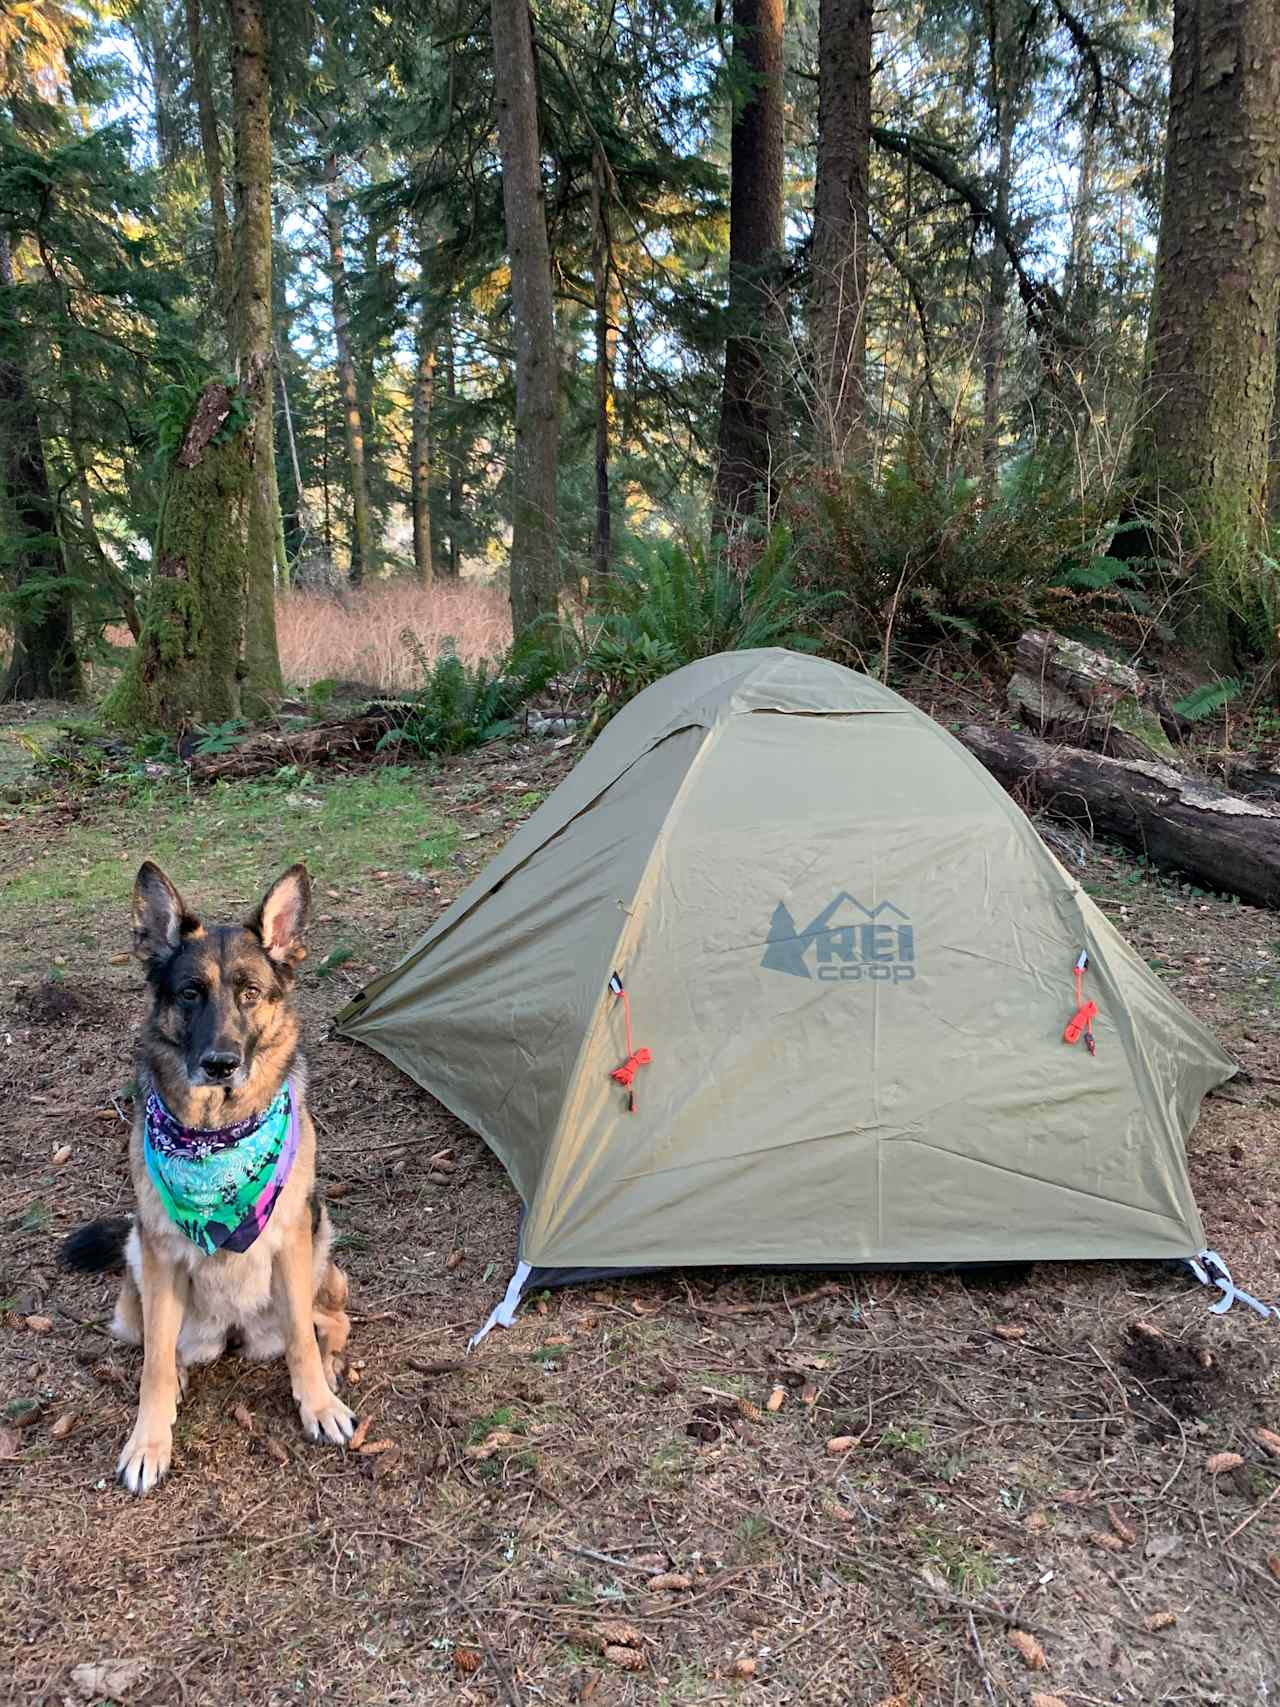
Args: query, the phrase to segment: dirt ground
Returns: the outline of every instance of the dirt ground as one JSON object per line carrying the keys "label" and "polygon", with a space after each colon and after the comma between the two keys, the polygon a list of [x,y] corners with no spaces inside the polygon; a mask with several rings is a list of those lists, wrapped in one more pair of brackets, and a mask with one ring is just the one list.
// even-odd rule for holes
{"label": "dirt ground", "polygon": [[[324,1035],[345,997],[412,940],[565,768],[569,753],[529,743],[382,779],[331,773],[240,796],[68,786],[47,801],[0,808],[0,1599],[6,1702],[210,1703],[796,1703],[931,1707],[935,1703],[1265,1703],[1280,1697],[1280,1468],[1255,1431],[1280,1428],[1275,1323],[1207,1313],[1208,1294],[1157,1265],[1072,1265],[955,1276],[865,1276],[692,1271],[546,1294],[468,1358],[464,1343],[504,1289],[514,1258],[518,1204],[507,1178],[481,1142],[375,1054]],[[300,1437],[283,1367],[250,1367],[230,1356],[196,1377],[179,1417],[173,1473],[157,1495],[137,1503],[113,1484],[112,1465],[130,1423],[140,1357],[108,1339],[111,1285],[58,1272],[56,1243],[83,1219],[128,1208],[123,1147],[142,979],[128,956],[128,883],[154,836],[191,901],[237,917],[295,852],[317,859],[317,923],[302,989],[322,1166],[354,1298],[349,1397],[370,1423],[364,1453],[311,1446]],[[1191,1142],[1193,1182],[1210,1236],[1243,1286],[1280,1300],[1280,928],[1273,916],[1159,880],[1126,857],[1091,848],[1080,875],[1140,951],[1240,1057],[1252,1078],[1210,1099]],[[328,826],[350,822],[354,856],[321,845]],[[96,1676],[75,1669],[108,1660],[128,1665]]]}

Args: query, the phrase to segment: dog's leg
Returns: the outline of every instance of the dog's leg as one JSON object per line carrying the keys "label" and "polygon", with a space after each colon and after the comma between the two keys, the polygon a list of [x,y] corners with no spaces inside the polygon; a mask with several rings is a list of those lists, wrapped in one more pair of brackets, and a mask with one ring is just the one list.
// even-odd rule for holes
{"label": "dog's leg", "polygon": [[147,1494],[169,1469],[172,1447],[172,1431],[179,1393],[176,1348],[184,1311],[186,1282],[171,1262],[156,1254],[144,1237],[141,1241],[141,1291],[144,1349],[144,1363],[140,1386],[138,1417],[118,1462],[117,1475],[134,1494]]}
{"label": "dog's leg", "polygon": [[284,1243],[275,1260],[271,1284],[281,1315],[293,1393],[304,1430],[311,1439],[325,1438],[336,1444],[343,1444],[354,1431],[355,1421],[350,1410],[333,1392],[325,1374],[315,1328],[314,1307],[314,1277],[311,1226],[305,1217]]}

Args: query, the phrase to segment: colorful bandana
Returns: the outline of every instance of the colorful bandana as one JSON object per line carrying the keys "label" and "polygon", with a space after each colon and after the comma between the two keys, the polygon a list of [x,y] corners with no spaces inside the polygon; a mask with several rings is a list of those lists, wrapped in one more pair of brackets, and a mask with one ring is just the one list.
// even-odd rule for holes
{"label": "colorful bandana", "polygon": [[144,1153],[148,1174],[172,1222],[205,1253],[246,1251],[263,1231],[292,1168],[299,1142],[296,1104],[288,1080],[266,1110],[225,1129],[184,1128],[175,1118],[152,1088],[145,1108]]}

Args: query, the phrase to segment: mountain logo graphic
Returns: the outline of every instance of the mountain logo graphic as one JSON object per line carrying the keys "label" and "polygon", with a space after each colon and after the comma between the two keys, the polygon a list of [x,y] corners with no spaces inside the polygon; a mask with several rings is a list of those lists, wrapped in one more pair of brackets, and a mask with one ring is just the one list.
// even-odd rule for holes
{"label": "mountain logo graphic", "polygon": [[907,913],[888,900],[869,908],[843,890],[803,929],[798,928],[788,907],[780,900],[771,918],[762,968],[830,983],[880,982],[898,984],[909,982],[916,977],[916,948],[914,928]]}

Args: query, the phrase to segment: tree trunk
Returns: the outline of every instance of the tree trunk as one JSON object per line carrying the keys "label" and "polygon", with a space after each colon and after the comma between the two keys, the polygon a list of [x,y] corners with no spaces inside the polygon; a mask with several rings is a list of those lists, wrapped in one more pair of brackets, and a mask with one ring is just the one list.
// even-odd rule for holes
{"label": "tree trunk", "polygon": [[783,0],[735,0],[733,11],[733,64],[735,76],[735,111],[732,125],[728,329],[725,354],[716,493],[717,528],[722,532],[751,514],[762,500],[767,513],[778,442],[777,378],[782,322],[778,293],[783,231],[784,116]]}
{"label": "tree trunk", "polygon": [[[0,694],[0,701],[75,698],[83,690],[72,620],[72,597],[49,484],[38,415],[26,372],[14,351],[0,351],[0,505],[0,545],[4,548],[12,594],[13,651]],[[13,281],[7,235],[0,229],[0,285],[11,288]]]}
{"label": "tree trunk", "polygon": [[436,354],[434,315],[430,297],[430,247],[426,230],[419,234],[419,308],[416,335],[416,371],[412,405],[411,481],[414,559],[417,576],[423,587],[431,587],[434,577],[430,505],[431,459],[431,432]]}
{"label": "tree trunk", "polygon": [[1187,544],[1205,548],[1199,586],[1182,619],[1186,636],[1224,654],[1229,648],[1224,588],[1246,586],[1253,571],[1251,551],[1261,540],[1265,509],[1269,430],[1276,380],[1277,311],[1280,307],[1280,9],[1273,0],[1176,0],[1163,199],[1146,375],[1131,468],[1145,510],[1182,511]]}
{"label": "tree trunk", "polygon": [[833,469],[864,461],[866,456],[865,377],[867,258],[868,250],[873,0],[819,0],[819,106],[812,251],[816,421],[819,455]]}
{"label": "tree trunk", "polygon": [[610,442],[613,411],[615,336],[610,317],[611,250],[609,216],[609,166],[599,146],[593,156],[592,192],[593,242],[595,458],[595,516],[592,544],[592,583],[597,589],[608,576],[611,556]]}
{"label": "tree trunk", "polygon": [[535,61],[529,0],[491,0],[490,12],[506,232],[510,263],[516,375],[516,396],[512,482],[511,604],[514,633],[557,611],[561,582],[556,517],[558,462],[558,382],[553,294],[540,160]]}
{"label": "tree trunk", "polygon": [[352,505],[352,539],[350,580],[357,585],[372,573],[372,534],[363,424],[351,337],[348,292],[344,255],[341,206],[336,155],[329,153],[325,163],[325,214],[330,266],[331,295],[338,360],[338,374],[344,418]]}
{"label": "tree trunk", "polygon": [[214,250],[214,288],[217,310],[223,321],[230,323],[233,283],[233,264],[231,234],[227,216],[222,152],[207,55],[203,38],[202,0],[186,0],[186,25],[192,72],[192,90],[196,102],[202,151],[209,192]]}
{"label": "tree trunk", "polygon": [[276,557],[279,505],[275,479],[271,368],[272,332],[272,236],[270,98],[263,0],[229,0],[235,155],[235,204],[233,324],[241,394],[252,413],[251,451],[254,499],[250,510],[246,576],[247,617],[242,662],[246,694],[245,711],[258,716],[281,692],[283,686],[276,638],[273,567]]}
{"label": "tree trunk", "polygon": [[[1009,261],[1003,246],[993,238],[990,249],[987,300],[982,330],[983,394],[982,464],[984,489],[991,493],[998,478],[1001,419],[1001,384],[1005,351],[1009,282]],[[1007,226],[1010,202],[1013,140],[1016,123],[1016,107],[1007,81],[993,72],[993,97],[997,105],[998,158],[995,197],[996,216],[1002,226]]]}
{"label": "tree trunk", "polygon": [[252,382],[257,395],[243,387],[233,390],[215,380],[202,391],[170,473],[158,534],[142,636],[121,679],[103,704],[103,718],[128,726],[179,729],[234,720],[245,712],[247,631],[255,617],[249,598],[251,550],[262,505],[257,467],[257,423],[269,382],[269,370],[259,363]]}
{"label": "tree trunk", "polygon": [[309,522],[300,466],[289,391],[287,366],[281,355],[281,340],[291,362],[294,358],[290,343],[287,319],[280,340],[273,339],[273,365],[279,381],[282,417],[284,422],[290,470],[294,493],[294,507],[292,513],[294,524],[296,551],[299,556],[305,548],[309,532]]}
{"label": "tree trunk", "polygon": [[1077,824],[1090,835],[1113,839],[1140,852],[1158,866],[1177,871],[1214,892],[1233,894],[1252,904],[1268,907],[1280,906],[1280,816],[1263,803],[1238,798],[1159,763],[1121,760],[1046,743],[1031,736],[981,725],[966,725],[957,732],[963,745],[1023,804]]}
{"label": "tree trunk", "polygon": [[462,438],[457,407],[456,365],[454,334],[454,317],[451,309],[446,328],[445,361],[446,393],[449,414],[448,497],[449,544],[446,573],[454,580],[460,577],[463,485],[462,471]]}

